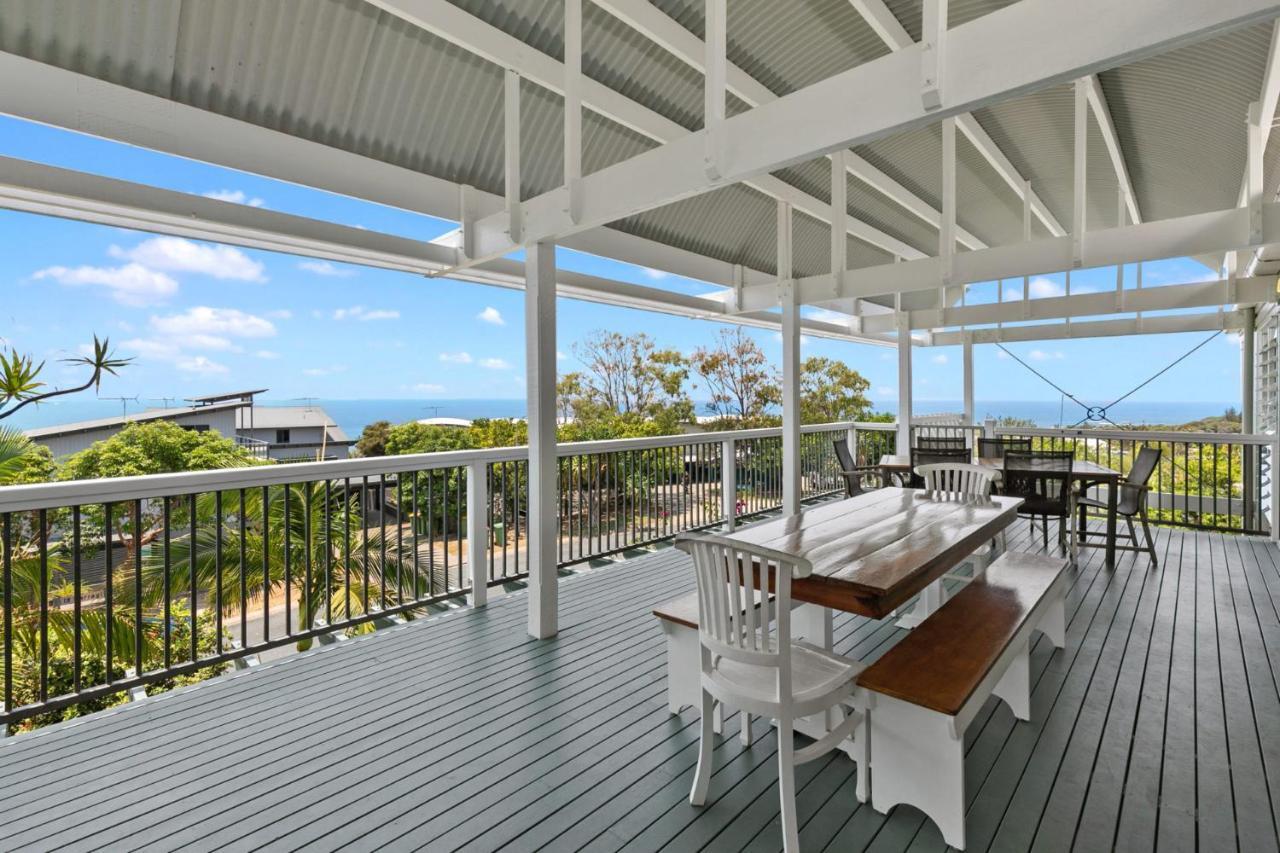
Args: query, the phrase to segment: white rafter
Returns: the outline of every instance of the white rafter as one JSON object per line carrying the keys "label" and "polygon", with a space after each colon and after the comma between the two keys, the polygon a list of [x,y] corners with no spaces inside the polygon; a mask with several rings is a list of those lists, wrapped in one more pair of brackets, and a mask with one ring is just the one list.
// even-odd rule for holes
{"label": "white rafter", "polygon": [[[558,94],[563,94],[564,68],[561,62],[471,15],[446,0],[366,0],[379,8],[499,66],[513,70],[524,78]],[[677,123],[584,75],[580,80],[582,105],[661,144],[688,137],[689,131]],[[829,205],[772,175],[761,174],[743,182],[767,196],[791,204],[796,211],[829,224]],[[852,216],[849,220],[849,234],[892,255],[914,259],[927,256],[922,250]],[[698,157],[700,165],[705,157],[701,150]],[[589,178],[583,178],[583,187],[587,185]],[[482,247],[477,255],[487,254]]]}
{"label": "white rafter", "polygon": [[1130,223],[1139,223],[1143,221],[1126,160],[1121,148],[1110,110],[1097,75],[1093,74],[1083,78],[1088,102],[1097,122],[1122,193]]}
{"label": "white rafter", "polygon": [[[1021,198],[1029,191],[1033,211],[1052,235],[1059,236],[1067,232],[1035,192],[1027,190],[1027,182],[971,114],[965,113],[957,116],[957,126],[1014,192]],[[909,34],[882,0],[850,0],[851,4],[892,51],[899,51],[915,45]]]}
{"label": "white rafter", "polygon": [[[699,73],[705,73],[704,49],[702,40],[646,0],[592,0],[598,7],[624,23]],[[860,156],[850,151],[847,157],[848,172],[932,227],[938,228],[940,224],[940,211]],[[776,100],[778,96],[738,66],[727,63],[727,87],[734,95],[752,107]],[[969,249],[985,248],[987,244],[967,230],[957,227],[957,239]]]}

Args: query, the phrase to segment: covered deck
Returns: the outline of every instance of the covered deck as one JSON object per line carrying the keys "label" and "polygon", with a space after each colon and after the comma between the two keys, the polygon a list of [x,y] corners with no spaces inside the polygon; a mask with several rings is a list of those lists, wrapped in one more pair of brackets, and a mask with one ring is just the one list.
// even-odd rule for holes
{"label": "covered deck", "polygon": [[[532,640],[520,629],[527,614],[524,592],[315,650],[0,744],[0,777],[9,794],[0,824],[0,846],[9,849],[96,848],[537,850],[779,850],[775,739],[767,721],[755,721],[750,748],[741,745],[735,715],[718,741],[711,799],[703,810],[687,804],[699,737],[695,711],[671,717],[665,706],[663,640],[650,608],[693,588],[687,556],[666,547],[562,580],[561,629],[554,639]],[[1274,850],[1280,761],[1280,698],[1274,650],[1280,646],[1280,552],[1265,538],[1160,528],[1158,570],[1130,553],[1108,572],[1098,550],[1081,559],[1068,595],[1067,649],[1057,652],[1038,634],[1032,650],[1032,723],[1016,723],[1007,706],[992,699],[966,734],[969,849]],[[798,770],[798,805],[804,850],[925,850],[945,848],[935,825],[910,806],[883,815],[853,800],[853,762],[839,752]],[[891,621],[839,615],[835,649],[873,660],[906,634]],[[1039,546],[1020,521],[1009,546],[1031,551]]]}

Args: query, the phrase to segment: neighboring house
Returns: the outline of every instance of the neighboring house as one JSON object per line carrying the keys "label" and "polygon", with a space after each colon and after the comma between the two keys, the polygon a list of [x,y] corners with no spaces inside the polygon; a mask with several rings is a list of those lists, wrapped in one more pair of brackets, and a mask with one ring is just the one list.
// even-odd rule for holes
{"label": "neighboring house", "polygon": [[259,458],[287,461],[346,459],[353,443],[323,409],[315,406],[281,407],[255,405],[255,397],[267,389],[256,389],[187,399],[191,406],[181,408],[149,409],[140,413],[26,430],[26,434],[35,442],[48,447],[56,459],[68,456],[119,433],[126,425],[164,420],[195,431],[213,431],[230,438]]}
{"label": "neighboring house", "polygon": [[227,436],[236,436],[237,412],[252,404],[236,400],[180,408],[150,409],[140,413],[71,423],[27,430],[26,434],[34,442],[48,447],[55,458],[63,458],[85,449],[94,443],[112,437],[129,424],[159,421],[170,421],[184,428],[200,431],[211,430]]}
{"label": "neighboring house", "polygon": [[237,418],[237,433],[245,439],[265,443],[268,458],[283,461],[346,459],[354,442],[341,430],[324,409],[314,406],[257,406],[239,411]]}

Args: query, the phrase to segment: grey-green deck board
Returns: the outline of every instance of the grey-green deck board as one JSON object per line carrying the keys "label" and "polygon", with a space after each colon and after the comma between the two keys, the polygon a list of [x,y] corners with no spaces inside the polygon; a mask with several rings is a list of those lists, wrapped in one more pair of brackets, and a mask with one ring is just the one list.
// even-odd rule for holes
{"label": "grey-green deck board", "polygon": [[[524,594],[502,597],[480,612],[464,609],[343,644],[0,744],[0,782],[9,794],[0,819],[0,849],[92,848],[535,850],[779,850],[774,733],[766,721],[754,721],[750,747],[739,744],[737,716],[726,720],[707,808],[687,805],[699,731],[691,709],[674,718],[664,709],[664,645],[649,609],[692,588],[685,556],[668,549],[562,582],[562,633],[552,642],[524,637]],[[1280,573],[1275,546],[1263,539],[1160,529],[1161,568],[1151,572],[1143,555],[1123,554],[1115,570],[1103,569],[1100,550],[1085,551],[1068,595],[1067,649],[1057,652],[1041,637],[1032,646],[1032,722],[1019,724],[997,700],[987,705],[966,734],[969,849],[1275,849],[1280,786]],[[945,848],[934,825],[908,806],[883,816],[853,800],[853,763],[837,754],[800,768],[797,779],[802,846],[814,850],[939,850]],[[904,633],[891,624],[840,614],[834,623],[837,650],[867,660],[880,656]],[[1039,550],[1020,523],[1011,545]]]}

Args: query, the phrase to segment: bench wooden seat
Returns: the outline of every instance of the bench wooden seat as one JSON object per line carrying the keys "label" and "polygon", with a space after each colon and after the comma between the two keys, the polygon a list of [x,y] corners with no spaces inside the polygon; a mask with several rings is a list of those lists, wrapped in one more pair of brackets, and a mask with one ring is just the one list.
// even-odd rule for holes
{"label": "bench wooden seat", "polygon": [[1031,632],[1041,630],[1059,649],[1064,645],[1066,560],[1044,556],[1013,552],[1004,554],[859,676],[858,685],[871,694],[870,733],[873,808],[883,813],[902,802],[919,808],[938,824],[948,845],[964,849],[964,806],[963,737],[966,728],[991,695],[1002,698],[1020,721],[1030,717],[1029,649]]}

